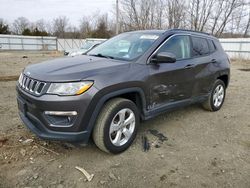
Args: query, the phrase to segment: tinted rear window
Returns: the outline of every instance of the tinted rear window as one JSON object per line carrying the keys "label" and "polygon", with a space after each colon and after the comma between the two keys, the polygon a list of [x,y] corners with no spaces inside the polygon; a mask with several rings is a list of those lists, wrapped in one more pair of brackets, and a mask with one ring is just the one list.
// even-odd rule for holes
{"label": "tinted rear window", "polygon": [[198,37],[192,37],[193,49],[192,48],[193,54],[193,56],[201,56],[207,54],[209,54],[210,50],[209,49],[208,43],[206,39]]}

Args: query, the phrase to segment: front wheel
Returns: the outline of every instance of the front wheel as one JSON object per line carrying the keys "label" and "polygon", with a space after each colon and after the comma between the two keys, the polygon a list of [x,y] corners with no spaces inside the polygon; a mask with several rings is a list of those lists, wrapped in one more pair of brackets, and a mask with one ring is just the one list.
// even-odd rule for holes
{"label": "front wheel", "polygon": [[93,139],[96,145],[102,150],[109,153],[119,153],[125,151],[132,143],[135,137],[137,132],[137,128],[139,124],[139,115],[137,107],[132,101],[126,99],[120,98],[115,98],[107,102],[103,107],[99,115],[95,126],[93,132]]}
{"label": "front wheel", "polygon": [[203,103],[203,107],[208,110],[211,111],[218,111],[222,106],[223,105],[226,93],[226,89],[225,84],[223,81],[218,79],[214,84],[211,94],[209,95],[207,100]]}

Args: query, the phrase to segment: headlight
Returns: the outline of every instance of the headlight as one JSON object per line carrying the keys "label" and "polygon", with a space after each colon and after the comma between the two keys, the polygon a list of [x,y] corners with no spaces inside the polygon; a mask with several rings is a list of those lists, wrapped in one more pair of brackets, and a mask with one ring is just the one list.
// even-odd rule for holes
{"label": "headlight", "polygon": [[78,53],[74,51],[74,52],[69,53],[68,56],[71,56],[73,57]]}
{"label": "headlight", "polygon": [[51,83],[49,88],[47,92],[49,94],[54,94],[67,96],[68,95],[79,95],[83,93],[89,89],[93,84],[93,81],[81,81],[83,82],[79,82],[63,83]]}
{"label": "headlight", "polygon": [[20,86],[21,84],[22,86],[23,74],[23,73],[21,73],[18,80]]}

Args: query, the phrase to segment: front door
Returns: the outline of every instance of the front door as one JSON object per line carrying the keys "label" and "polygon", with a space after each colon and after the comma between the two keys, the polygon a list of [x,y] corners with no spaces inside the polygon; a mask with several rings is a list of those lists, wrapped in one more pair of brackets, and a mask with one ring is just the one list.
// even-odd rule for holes
{"label": "front door", "polygon": [[150,74],[149,80],[150,98],[150,108],[159,107],[168,103],[180,101],[185,99],[189,99],[192,95],[193,88],[194,84],[194,70],[195,64],[192,63],[191,56],[191,52],[190,37],[186,35],[175,35],[166,40],[166,41],[154,54],[161,52],[170,52],[176,56],[176,62],[172,63],[151,63],[148,65]]}

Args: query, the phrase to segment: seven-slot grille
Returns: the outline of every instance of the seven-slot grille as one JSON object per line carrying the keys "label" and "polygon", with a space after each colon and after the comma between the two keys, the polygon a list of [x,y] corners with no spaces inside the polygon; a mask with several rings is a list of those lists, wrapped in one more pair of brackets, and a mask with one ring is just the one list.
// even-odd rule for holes
{"label": "seven-slot grille", "polygon": [[20,87],[29,93],[33,94],[34,95],[41,95],[41,94],[43,91],[45,87],[46,83],[44,82],[38,81],[26,76],[27,75],[21,74],[19,78],[19,83]]}

